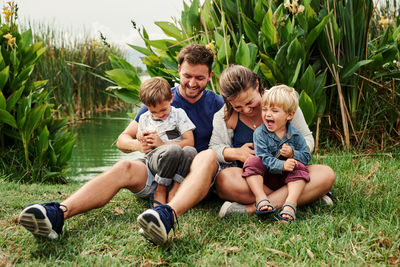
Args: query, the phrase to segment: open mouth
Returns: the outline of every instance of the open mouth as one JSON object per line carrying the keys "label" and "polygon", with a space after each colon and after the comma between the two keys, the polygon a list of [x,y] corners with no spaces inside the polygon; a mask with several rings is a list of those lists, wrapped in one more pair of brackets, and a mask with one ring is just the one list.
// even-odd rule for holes
{"label": "open mouth", "polygon": [[266,120],[266,123],[268,128],[273,127],[275,123],[274,120]]}

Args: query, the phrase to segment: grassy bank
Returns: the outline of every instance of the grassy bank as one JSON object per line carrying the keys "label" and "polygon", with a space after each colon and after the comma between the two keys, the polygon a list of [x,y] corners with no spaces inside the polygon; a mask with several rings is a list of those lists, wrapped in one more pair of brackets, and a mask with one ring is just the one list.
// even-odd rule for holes
{"label": "grassy bank", "polygon": [[204,201],[179,219],[180,227],[166,246],[157,247],[147,242],[138,234],[137,215],[147,208],[147,201],[135,199],[127,190],[121,191],[105,208],[92,211],[84,215],[79,215],[67,221],[61,238],[55,241],[37,240],[22,227],[15,224],[13,220],[26,204],[33,202],[44,202],[50,200],[61,201],[82,185],[78,183],[71,183],[67,185],[27,185],[10,183],[0,180],[0,208],[0,266],[17,264],[24,265],[96,265],[101,266],[130,264],[135,265],[243,265],[254,266],[277,265],[300,265],[305,266],[328,265],[400,265],[400,221],[398,216],[400,212],[400,204],[399,195],[400,159],[398,154],[384,154],[372,156],[352,156],[348,154],[329,154],[315,161],[332,166],[338,177],[332,190],[335,204],[332,208],[324,207],[317,203],[299,209],[297,223],[286,226],[277,223],[273,218],[262,221],[255,216],[233,217],[221,220],[216,216],[222,201],[215,199]]}

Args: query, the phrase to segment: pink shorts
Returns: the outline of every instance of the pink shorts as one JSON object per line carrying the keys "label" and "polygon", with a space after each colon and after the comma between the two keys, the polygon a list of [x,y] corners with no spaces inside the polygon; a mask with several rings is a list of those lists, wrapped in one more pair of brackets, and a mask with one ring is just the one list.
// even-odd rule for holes
{"label": "pink shorts", "polygon": [[267,172],[267,169],[260,157],[252,156],[246,160],[243,166],[243,170],[242,177],[245,178],[249,176],[255,175],[259,175],[263,176],[265,185],[272,190],[276,190],[290,182],[302,179],[309,183],[310,180],[309,171],[305,165],[298,161],[294,170],[290,172],[286,172],[286,171],[281,174],[271,174]]}

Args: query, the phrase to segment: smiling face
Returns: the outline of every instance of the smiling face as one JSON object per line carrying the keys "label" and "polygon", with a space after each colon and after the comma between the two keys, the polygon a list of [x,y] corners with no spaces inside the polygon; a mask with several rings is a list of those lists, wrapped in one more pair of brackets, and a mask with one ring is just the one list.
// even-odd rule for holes
{"label": "smiling face", "polygon": [[156,104],[155,106],[151,105],[148,106],[148,109],[151,114],[153,119],[159,120],[163,120],[167,119],[171,109],[171,105],[172,100],[166,100]]}
{"label": "smiling face", "polygon": [[213,72],[209,73],[209,69],[207,65],[201,64],[191,64],[185,61],[180,65],[178,67],[180,78],[180,84],[179,91],[182,96],[189,102],[193,103],[200,99],[204,90],[205,90],[206,86],[212,75]]}
{"label": "smiling face", "polygon": [[261,96],[258,90],[251,87],[246,90],[241,91],[236,97],[228,99],[234,110],[239,113],[244,114],[249,117],[259,116],[260,110]]}
{"label": "smiling face", "polygon": [[294,112],[286,112],[282,107],[274,105],[267,105],[262,107],[262,116],[263,122],[268,130],[275,133],[281,140],[286,133],[286,126],[287,122],[291,120],[294,116]]}

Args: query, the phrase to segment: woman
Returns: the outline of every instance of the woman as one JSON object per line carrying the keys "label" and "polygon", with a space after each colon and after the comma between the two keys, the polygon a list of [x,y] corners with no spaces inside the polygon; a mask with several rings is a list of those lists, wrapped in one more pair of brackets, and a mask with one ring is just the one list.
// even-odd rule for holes
{"label": "woman", "polygon": [[[223,169],[216,178],[216,191],[221,199],[227,200],[221,208],[219,216],[225,217],[233,213],[256,213],[255,198],[246,181],[242,176],[242,165],[250,156],[254,155],[253,144],[253,131],[262,124],[261,109],[261,97],[264,91],[257,75],[248,68],[237,65],[232,65],[223,71],[220,78],[220,89],[225,101],[225,106],[215,114],[213,124],[213,132],[210,143],[210,148],[214,150]],[[329,166],[321,165],[309,165],[310,182],[306,185],[298,202],[299,206],[306,204],[325,196],[325,199],[330,200],[326,195],[335,181],[335,174]],[[314,150],[314,140],[312,134],[307,125],[300,109],[298,109],[291,123],[303,134],[310,152]],[[264,190],[273,206],[281,208],[287,196],[287,185],[273,191],[264,185]]]}

